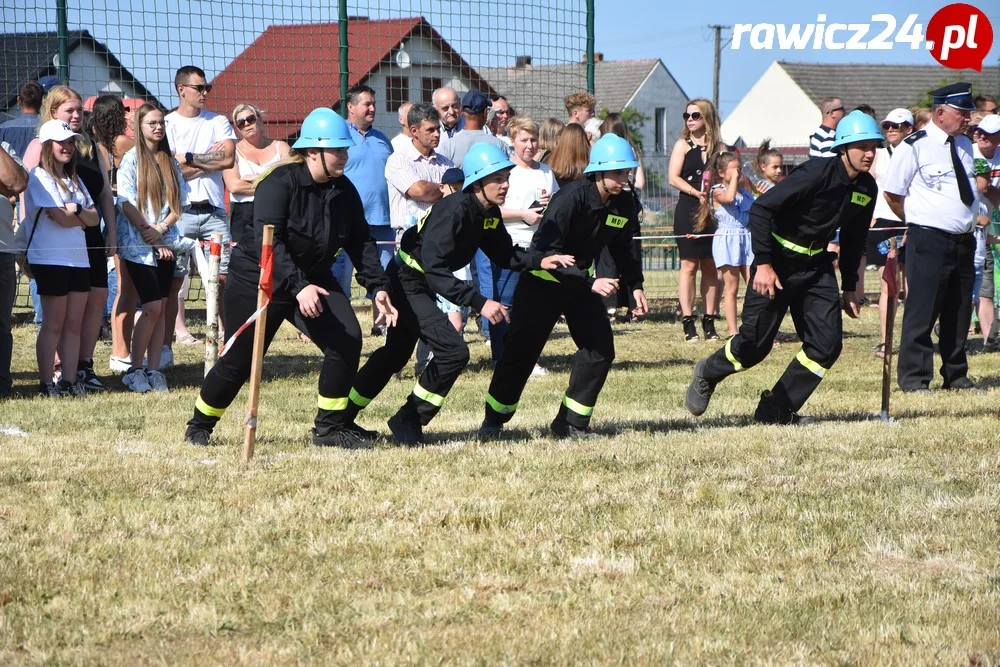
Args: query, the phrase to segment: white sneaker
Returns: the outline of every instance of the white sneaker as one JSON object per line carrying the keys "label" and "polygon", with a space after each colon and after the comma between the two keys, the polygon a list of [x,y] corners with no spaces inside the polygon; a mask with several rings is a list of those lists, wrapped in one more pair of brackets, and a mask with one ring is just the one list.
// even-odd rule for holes
{"label": "white sneaker", "polygon": [[531,376],[544,376],[548,375],[549,371],[545,368],[540,366],[541,365],[536,364],[531,372]]}
{"label": "white sneaker", "polygon": [[161,392],[168,392],[168,387],[164,376],[159,370],[155,370],[151,371],[146,371],[146,375],[148,384],[152,391]]}
{"label": "white sneaker", "polygon": [[127,373],[131,368],[131,358],[130,355],[123,358],[111,356],[109,360],[109,367],[111,371],[118,373]]}
{"label": "white sneaker", "polygon": [[168,346],[164,345],[162,348],[160,368],[165,370],[174,366],[174,354]]}
{"label": "white sneaker", "polygon": [[151,390],[150,384],[147,378],[146,372],[142,368],[131,370],[123,376],[122,381],[125,386],[131,391],[139,393],[144,393]]}

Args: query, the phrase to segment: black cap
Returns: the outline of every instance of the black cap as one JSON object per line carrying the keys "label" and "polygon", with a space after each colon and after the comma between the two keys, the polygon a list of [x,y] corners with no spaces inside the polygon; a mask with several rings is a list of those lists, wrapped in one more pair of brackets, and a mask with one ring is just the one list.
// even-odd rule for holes
{"label": "black cap", "polygon": [[930,91],[934,104],[944,104],[960,110],[973,111],[976,107],[970,91],[973,84],[963,82],[959,82]]}
{"label": "black cap", "polygon": [[451,167],[446,170],[442,176],[442,184],[451,184],[464,182],[465,176],[462,169],[455,167]]}
{"label": "black cap", "polygon": [[488,97],[478,89],[473,89],[466,92],[463,97],[461,103],[464,111],[474,114],[482,113],[485,109],[492,106]]}

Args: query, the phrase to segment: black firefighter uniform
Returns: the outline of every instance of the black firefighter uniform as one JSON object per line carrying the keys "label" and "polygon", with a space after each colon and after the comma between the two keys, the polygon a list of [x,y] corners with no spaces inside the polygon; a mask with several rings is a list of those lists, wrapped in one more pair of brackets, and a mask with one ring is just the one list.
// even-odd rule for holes
{"label": "black firefighter uniform", "polygon": [[876,182],[870,174],[862,172],[852,181],[840,156],[826,160],[809,160],[791,172],[788,177],[755,201],[749,212],[749,225],[755,259],[750,282],[758,264],[771,264],[782,286],[773,300],[747,287],[740,330],[719,350],[707,359],[703,377],[713,385],[728,376],[754,366],[763,360],[772,349],[773,340],[786,313],[789,309],[802,347],[772,390],[772,398],[783,411],[797,412],[817,387],[842,350],[842,325],[841,302],[833,264],[836,254],[826,250],[840,227],[840,256],[841,286],[844,291],[855,291],[859,265],[878,192]]}
{"label": "black firefighter uniform", "polygon": [[450,389],[469,361],[469,351],[463,338],[435,303],[438,294],[454,304],[482,309],[487,300],[475,287],[455,278],[453,272],[469,265],[479,247],[496,265],[516,271],[540,268],[542,254],[528,252],[514,246],[501,218],[499,206],[484,207],[473,192],[460,192],[442,199],[426,212],[422,220],[403,234],[398,255],[388,268],[394,302],[399,314],[396,326],[388,330],[385,346],[374,352],[358,373],[349,395],[353,414],[365,408],[383,389],[391,377],[406,365],[418,340],[424,340],[434,355],[417,381],[403,408],[419,417],[420,425],[426,425],[441,408]]}
{"label": "black firefighter uniform", "polygon": [[486,422],[497,425],[509,422],[518,406],[523,389],[555,324],[563,313],[578,351],[574,354],[568,388],[563,396],[556,420],[581,430],[588,427],[598,396],[605,382],[615,356],[612,330],[602,298],[591,290],[594,283],[594,262],[602,249],[608,247],[623,280],[633,289],[642,289],[644,279],[640,260],[633,252],[632,238],[639,230],[637,207],[632,193],[625,191],[603,202],[594,180],[582,179],[571,183],[554,194],[533,238],[532,247],[541,254],[569,254],[575,257],[575,266],[547,271],[532,271],[522,276],[515,289],[511,312],[512,322],[502,357],[497,363],[486,400]]}

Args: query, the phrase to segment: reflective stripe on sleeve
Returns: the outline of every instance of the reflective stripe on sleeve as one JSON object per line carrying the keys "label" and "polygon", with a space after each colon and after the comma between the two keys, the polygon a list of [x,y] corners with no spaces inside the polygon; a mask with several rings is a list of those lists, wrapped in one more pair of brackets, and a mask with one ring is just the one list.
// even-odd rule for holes
{"label": "reflective stripe on sleeve", "polygon": [[399,256],[404,263],[422,274],[424,271],[418,262],[407,253],[401,249],[398,252]]}

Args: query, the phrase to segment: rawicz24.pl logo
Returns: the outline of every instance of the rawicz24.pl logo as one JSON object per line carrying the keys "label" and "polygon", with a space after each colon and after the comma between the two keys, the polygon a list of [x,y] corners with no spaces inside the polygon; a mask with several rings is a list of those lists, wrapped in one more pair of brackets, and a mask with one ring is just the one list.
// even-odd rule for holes
{"label": "rawicz24.pl logo", "polygon": [[827,22],[827,14],[818,14],[816,23],[806,24],[735,24],[731,48],[737,51],[745,46],[757,50],[892,50],[896,45],[907,46],[911,49],[926,48],[938,62],[949,68],[982,70],[982,62],[992,46],[993,30],[988,17],[976,7],[962,3],[948,5],[937,11],[928,23],[926,32],[917,14],[910,14],[900,23],[894,15],[885,13],[871,15],[870,23],[847,23]]}

